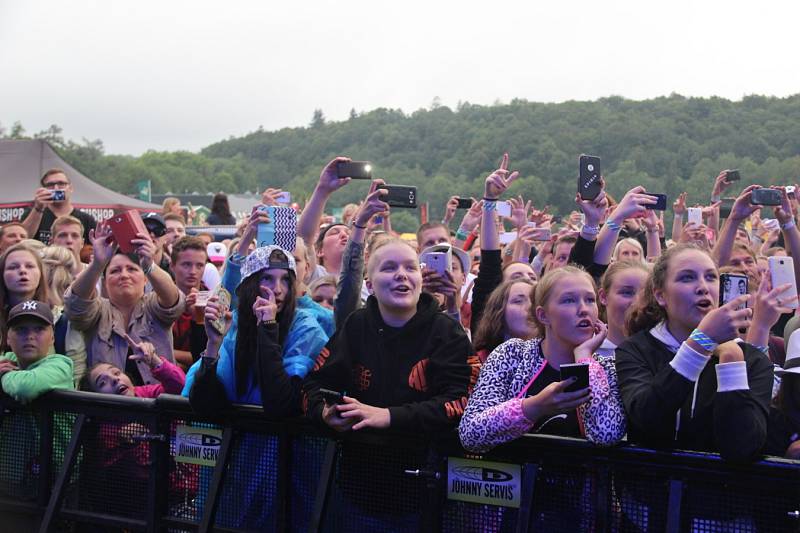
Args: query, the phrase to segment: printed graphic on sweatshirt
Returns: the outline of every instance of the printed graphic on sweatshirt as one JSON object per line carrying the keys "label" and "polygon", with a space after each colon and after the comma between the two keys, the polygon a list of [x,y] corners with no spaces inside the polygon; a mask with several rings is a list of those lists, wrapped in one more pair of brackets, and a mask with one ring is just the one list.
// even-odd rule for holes
{"label": "printed graphic on sweatshirt", "polygon": [[361,364],[356,364],[352,370],[352,381],[360,392],[368,389],[371,383],[372,371]]}
{"label": "printed graphic on sweatshirt", "polygon": [[318,371],[327,361],[330,355],[330,350],[325,346],[318,355],[315,361],[314,366],[312,370],[314,372]]}
{"label": "printed graphic on sweatshirt", "polygon": [[426,378],[426,368],[431,359],[426,358],[421,360],[413,366],[409,375],[408,382],[409,387],[420,392],[426,392],[428,389]]}

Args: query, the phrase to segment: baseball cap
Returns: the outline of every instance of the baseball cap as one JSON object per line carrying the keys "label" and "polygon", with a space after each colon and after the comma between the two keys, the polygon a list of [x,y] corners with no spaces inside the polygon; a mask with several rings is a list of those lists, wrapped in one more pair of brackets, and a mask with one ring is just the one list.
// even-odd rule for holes
{"label": "baseball cap", "polygon": [[210,242],[207,247],[207,253],[209,260],[213,263],[221,263],[225,261],[227,256],[227,248],[225,244],[220,242]]}
{"label": "baseball cap", "polygon": [[[245,259],[241,267],[241,279],[243,280],[256,273],[262,270],[272,268],[280,268],[290,270],[297,276],[296,264],[292,253],[278,246],[272,245],[257,248],[249,255]],[[272,254],[277,251],[286,256],[287,261],[278,261],[275,259],[271,259]]]}
{"label": "baseball cap", "polygon": [[786,351],[786,356],[783,368],[775,368],[775,373],[777,376],[781,376],[787,373],[800,374],[800,328],[791,333]]}
{"label": "baseball cap", "polygon": [[51,309],[49,304],[40,301],[32,300],[27,300],[16,305],[9,311],[8,320],[8,325],[12,326],[15,321],[24,317],[34,317],[43,321],[52,326],[54,321]]}
{"label": "baseball cap", "polygon": [[151,212],[142,215],[142,219],[147,230],[152,233],[157,237],[163,236],[166,232],[166,226],[163,217],[159,214],[155,212]]}

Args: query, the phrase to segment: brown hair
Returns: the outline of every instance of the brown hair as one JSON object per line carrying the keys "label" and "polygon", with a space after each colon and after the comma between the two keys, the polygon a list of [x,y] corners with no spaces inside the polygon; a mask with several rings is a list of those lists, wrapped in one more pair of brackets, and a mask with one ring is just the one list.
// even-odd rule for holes
{"label": "brown hair", "polygon": [[66,177],[68,182],[72,182],[71,181],[64,170],[60,168],[51,168],[45,172],[42,176],[40,180],[40,184],[43,188],[45,185],[45,180],[50,176],[56,174],[62,174]]}
{"label": "brown hair", "polygon": [[[25,229],[21,222],[16,221],[12,221],[2,225],[0,225],[0,236],[1,238],[4,233],[5,229],[10,227],[17,226],[22,228]],[[26,229],[26,233],[27,235],[27,231]]]}
{"label": "brown hair", "polygon": [[169,220],[176,221],[181,223],[185,226],[186,225],[186,221],[184,217],[182,215],[174,213],[163,214],[163,218],[165,222]]}
{"label": "brown hair", "polygon": [[650,329],[667,318],[666,312],[656,299],[654,292],[663,289],[666,283],[668,266],[674,258],[685,251],[698,251],[710,257],[707,251],[692,243],[681,243],[665,250],[659,256],[653,265],[652,270],[639,297],[627,314],[625,329],[632,335],[640,331]]}
{"label": "brown hair", "polygon": [[575,275],[584,275],[590,282],[596,293],[596,286],[592,277],[586,271],[579,267],[572,265],[567,265],[550,271],[539,280],[534,290],[532,306],[533,320],[542,338],[545,336],[545,325],[540,322],[536,315],[536,309],[546,305],[555,286],[562,278]]}
{"label": "brown hair", "polygon": [[[599,287],[607,296],[610,290],[616,275],[624,271],[631,269],[638,269],[650,275],[650,270],[645,263],[627,260],[622,261],[617,261],[611,264],[602,276],[600,280]],[[606,310],[605,305],[600,305],[599,308],[601,321],[607,322],[606,317]]]}
{"label": "brown hair", "polygon": [[531,296],[533,302],[534,283],[526,277],[504,281],[494,289],[487,299],[484,309],[473,336],[473,346],[475,350],[485,350],[490,352],[499,345],[506,340],[507,326],[504,319],[504,315],[511,289],[516,283],[522,283],[530,286]]}
{"label": "brown hair", "polygon": [[5,348],[7,335],[7,324],[8,312],[10,311],[9,294],[3,277],[8,256],[12,253],[19,251],[24,251],[30,254],[34,259],[40,273],[39,283],[31,299],[44,302],[50,302],[49,292],[44,273],[44,269],[40,255],[24,241],[11,246],[5,250],[0,257],[0,333],[2,333],[2,347]]}
{"label": "brown hair", "polygon": [[176,264],[178,260],[178,254],[187,250],[194,250],[201,251],[205,254],[207,254],[207,246],[203,240],[194,236],[185,236],[177,240],[173,245],[170,257],[172,264]]}
{"label": "brown hair", "polygon": [[57,228],[67,225],[76,225],[80,227],[81,236],[83,234],[85,229],[82,223],[78,218],[71,215],[63,215],[56,218],[53,222],[50,229],[51,233],[51,239],[55,236]]}

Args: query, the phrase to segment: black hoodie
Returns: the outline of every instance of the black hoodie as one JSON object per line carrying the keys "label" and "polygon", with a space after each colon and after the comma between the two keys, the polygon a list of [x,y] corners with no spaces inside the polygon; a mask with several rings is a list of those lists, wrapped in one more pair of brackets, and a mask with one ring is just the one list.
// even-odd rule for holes
{"label": "black hoodie", "polygon": [[307,412],[309,417],[322,424],[323,399],[318,389],[323,388],[342,392],[370,406],[390,408],[391,430],[433,432],[454,428],[464,410],[471,370],[467,362],[473,351],[468,337],[458,322],[438,310],[438,304],[430,295],[422,293],[415,314],[403,327],[395,328],[386,325],[381,316],[375,296],[370,296],[365,307],[352,313],[331,339],[318,358],[313,371],[307,376],[304,386],[307,396]]}

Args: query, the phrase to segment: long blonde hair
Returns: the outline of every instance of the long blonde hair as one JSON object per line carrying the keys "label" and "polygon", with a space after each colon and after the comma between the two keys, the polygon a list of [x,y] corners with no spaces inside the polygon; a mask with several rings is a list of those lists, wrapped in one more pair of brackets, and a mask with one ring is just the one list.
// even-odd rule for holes
{"label": "long blonde hair", "polygon": [[49,303],[54,306],[58,306],[63,305],[63,296],[66,290],[72,282],[77,272],[77,262],[73,253],[65,247],[59,246],[48,246],[41,251],[42,256],[43,274],[48,284],[50,300]]}

